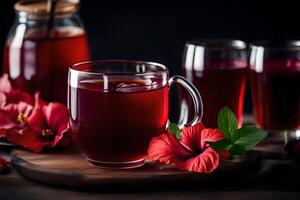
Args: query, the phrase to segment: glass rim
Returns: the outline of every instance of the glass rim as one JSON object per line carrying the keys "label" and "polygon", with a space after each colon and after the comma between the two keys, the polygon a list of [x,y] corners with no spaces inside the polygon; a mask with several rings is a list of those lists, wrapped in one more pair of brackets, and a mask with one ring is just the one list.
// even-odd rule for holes
{"label": "glass rim", "polygon": [[[72,71],[83,74],[90,75],[112,76],[122,76],[131,75],[136,76],[155,75],[159,75],[165,73],[167,73],[168,75],[169,71],[168,68],[164,65],[159,63],[146,61],[131,60],[127,60],[117,59],[116,60],[112,59],[110,60],[101,60],[87,61],[76,63],[69,67],[69,71],[72,72]],[[160,70],[159,71],[151,72],[146,72],[142,73],[136,72],[111,72],[107,73],[103,72],[95,72],[85,71],[77,69],[75,68],[82,66],[90,64],[96,64],[94,65],[103,64],[107,63],[118,63],[122,64],[127,63],[135,65],[139,64],[143,64],[155,66],[160,68]]]}
{"label": "glass rim", "polygon": [[250,43],[250,48],[261,48],[273,50],[291,49],[300,49],[300,40],[282,40],[278,41],[266,40],[262,40],[258,41],[254,41]]}
{"label": "glass rim", "polygon": [[200,46],[206,48],[216,50],[221,49],[225,49],[242,50],[247,49],[247,43],[241,40],[233,39],[196,39],[198,40],[193,40],[186,42],[186,46],[191,45],[196,46]]}

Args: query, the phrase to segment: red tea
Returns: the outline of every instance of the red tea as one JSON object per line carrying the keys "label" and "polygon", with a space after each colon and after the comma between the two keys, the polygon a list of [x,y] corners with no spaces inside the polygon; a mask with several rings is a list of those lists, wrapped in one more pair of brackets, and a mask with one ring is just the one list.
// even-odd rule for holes
{"label": "red tea", "polygon": [[235,67],[227,68],[207,67],[200,71],[188,71],[184,70],[185,77],[194,84],[201,94],[203,102],[203,113],[204,113],[202,121],[206,127],[217,128],[217,120],[218,112],[225,106],[229,107],[237,116],[240,126],[242,122],[242,116],[245,88],[247,76],[247,68],[244,67],[240,68],[233,68]]}
{"label": "red tea", "polygon": [[88,60],[90,57],[87,39],[82,29],[71,27],[73,28],[66,28],[56,29],[51,33],[51,37],[46,36],[44,32],[32,31],[27,35],[20,45],[18,43],[9,39],[4,50],[4,61],[3,65],[5,73],[8,73],[14,87],[20,88],[25,91],[32,93],[35,91],[40,91],[41,97],[49,101],[58,101],[66,103],[67,95],[67,86],[68,68],[75,63]]}
{"label": "red tea", "polygon": [[253,70],[250,71],[251,88],[256,121],[259,126],[266,129],[275,130],[292,130],[300,127],[300,62],[289,60],[279,60],[277,61],[270,61],[265,63],[263,70],[258,72]]}
{"label": "red tea", "polygon": [[131,80],[110,80],[107,88],[103,90],[105,86],[102,81],[86,80],[78,83],[77,88],[69,86],[69,93],[70,123],[73,134],[73,138],[78,148],[81,149],[83,155],[91,161],[120,162],[136,161],[144,158],[148,148],[148,145],[152,138],[160,134],[164,131],[168,117],[168,86],[157,88],[152,85],[146,85],[147,81]]}

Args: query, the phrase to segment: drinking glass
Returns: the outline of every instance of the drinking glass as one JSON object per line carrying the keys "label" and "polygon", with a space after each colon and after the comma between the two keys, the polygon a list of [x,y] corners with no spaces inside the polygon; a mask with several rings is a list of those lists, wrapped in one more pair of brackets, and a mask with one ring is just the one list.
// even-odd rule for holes
{"label": "drinking glass", "polygon": [[168,126],[168,122],[169,88],[175,83],[182,85],[188,91],[192,98],[195,112],[191,121],[188,125],[194,125],[202,117],[202,102],[200,94],[195,87],[184,78],[180,76],[174,76],[169,79],[169,72],[167,67],[157,63],[137,61],[119,60],[107,60],[103,61],[86,62],[73,65],[69,70],[68,106],[70,114],[70,125],[75,143],[81,153],[92,165],[107,168],[131,168],[140,166],[144,164],[144,158],[147,152],[148,145],[152,138],[161,134],[165,131]]}
{"label": "drinking glass", "polygon": [[[250,65],[250,79],[254,109],[255,119],[257,126],[265,129],[270,132],[269,137],[270,142],[282,141],[284,139],[299,137],[300,117],[300,41],[284,41],[280,42],[264,41],[259,41],[251,44]],[[288,134],[281,134],[284,132]]]}
{"label": "drinking glass", "polygon": [[[213,39],[211,40],[197,40],[186,43],[184,52],[183,63],[183,73],[186,78],[195,85],[202,95],[204,108],[204,113],[202,121],[206,127],[217,128],[217,116],[219,111],[225,106],[229,107],[236,115],[240,126],[242,123],[242,117],[243,105],[247,73],[247,51],[246,44],[239,40]],[[188,109],[193,109],[189,105],[192,100],[188,98],[181,89],[181,108],[180,121],[186,122],[188,118]]]}

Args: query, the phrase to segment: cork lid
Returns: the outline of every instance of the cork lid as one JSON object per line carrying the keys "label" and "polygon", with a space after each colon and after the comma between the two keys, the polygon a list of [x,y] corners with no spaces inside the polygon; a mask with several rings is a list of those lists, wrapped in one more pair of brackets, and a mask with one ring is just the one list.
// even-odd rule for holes
{"label": "cork lid", "polygon": [[[48,0],[22,0],[18,2],[17,2],[14,7],[15,10],[21,12],[25,12],[34,15],[49,15],[50,11],[50,1]],[[57,1],[55,9],[55,13],[56,15],[72,13],[76,12],[77,9],[79,4],[80,0],[57,0]]]}

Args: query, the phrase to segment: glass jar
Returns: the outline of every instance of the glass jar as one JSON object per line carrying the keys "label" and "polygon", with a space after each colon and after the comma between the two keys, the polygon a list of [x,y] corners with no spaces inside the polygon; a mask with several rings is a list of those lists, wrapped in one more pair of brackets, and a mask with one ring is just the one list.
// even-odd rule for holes
{"label": "glass jar", "polygon": [[79,2],[78,0],[58,0],[55,6],[53,18],[50,18],[50,10],[47,1],[39,0],[28,0],[15,3],[16,18],[15,22],[10,31],[5,45],[3,63],[3,71],[8,74],[13,86],[30,93],[34,93],[36,90],[40,92],[41,97],[49,101],[58,101],[66,104],[67,94],[67,81],[68,67],[75,63],[85,61],[90,59],[89,46],[83,25],[77,13]]}

